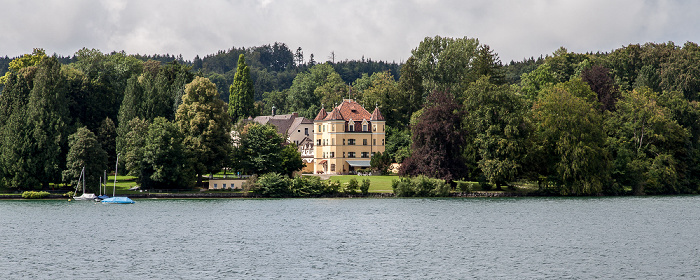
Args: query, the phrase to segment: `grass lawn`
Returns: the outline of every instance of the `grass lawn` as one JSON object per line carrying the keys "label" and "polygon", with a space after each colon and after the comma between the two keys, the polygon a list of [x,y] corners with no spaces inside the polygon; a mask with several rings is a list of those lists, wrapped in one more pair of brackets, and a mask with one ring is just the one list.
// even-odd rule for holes
{"label": "grass lawn", "polygon": [[373,176],[346,175],[345,175],[335,175],[331,176],[329,180],[338,181],[345,186],[351,179],[355,178],[361,186],[362,180],[367,179],[371,181],[370,185],[369,192],[380,193],[389,193],[393,192],[392,187],[391,189],[392,180],[399,180],[399,175]]}

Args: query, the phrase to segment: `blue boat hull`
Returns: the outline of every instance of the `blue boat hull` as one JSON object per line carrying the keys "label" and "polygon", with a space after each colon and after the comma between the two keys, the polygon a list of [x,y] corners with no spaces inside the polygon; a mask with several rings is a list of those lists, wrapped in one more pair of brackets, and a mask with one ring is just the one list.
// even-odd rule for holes
{"label": "blue boat hull", "polygon": [[110,197],[112,198],[108,198],[101,201],[102,203],[115,204],[132,204],[135,202],[127,197]]}

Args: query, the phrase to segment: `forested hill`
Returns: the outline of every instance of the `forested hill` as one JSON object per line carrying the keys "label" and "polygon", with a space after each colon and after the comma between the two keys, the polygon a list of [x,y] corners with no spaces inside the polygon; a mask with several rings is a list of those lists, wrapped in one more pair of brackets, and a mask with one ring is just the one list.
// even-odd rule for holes
{"label": "forested hill", "polygon": [[[18,59],[1,58],[4,86],[0,99],[0,185],[10,188],[23,188],[62,182],[71,135],[83,127],[96,134],[112,163],[118,151],[128,156],[131,150],[148,144],[138,141],[154,123],[165,140],[185,137],[174,124],[180,108],[222,108],[233,91],[228,113],[233,122],[259,114],[269,114],[273,105],[279,114],[295,112],[312,119],[322,107],[328,110],[349,96],[371,110],[374,105],[380,108],[387,125],[386,158],[402,163],[402,174],[487,182],[499,188],[524,181],[556,193],[581,195],[633,193],[637,194],[700,193],[700,48],[695,42],[631,44],[605,53],[573,53],[562,47],[550,55],[502,64],[496,51],[474,38],[450,38],[437,36],[425,38],[401,64],[370,60],[332,61],[321,62],[301,49],[291,50],[283,43],[247,48],[233,48],[188,61],[172,55],[128,55],[122,52],[103,53],[98,50],[82,49],[70,57],[48,56],[40,49]],[[199,93],[195,88],[219,98],[204,107],[183,104],[188,92]],[[161,162],[146,162],[141,157],[125,157],[132,175],[138,166],[164,170]],[[154,151],[178,155],[155,138],[148,138]],[[215,128],[227,132],[226,121]],[[213,162],[211,166],[223,166],[232,162]]]}
{"label": "forested hill", "polygon": [[[181,55],[161,54],[147,55],[135,54],[130,56],[142,61],[155,60],[164,64],[176,61],[180,64],[190,66],[192,72],[198,72],[203,76],[208,78],[217,85],[221,98],[228,103],[229,87],[233,81],[239,55],[244,53],[255,88],[255,101],[261,101],[264,92],[279,91],[290,88],[297,74],[306,71],[312,66],[327,61],[317,61],[313,54],[305,55],[302,49],[298,48],[293,52],[283,43],[276,43],[253,47],[233,47],[227,50],[221,50],[213,54],[209,54],[202,57],[198,55],[192,60],[185,60]],[[371,75],[377,72],[389,71],[398,81],[400,64],[393,62],[376,61],[362,57],[358,60],[328,61],[346,84],[352,83],[364,74]],[[71,56],[65,56],[54,54],[62,64],[69,64],[78,61],[77,53]],[[16,58],[0,57],[0,77],[8,70],[9,62]],[[121,54],[128,55],[123,52],[119,53],[112,51],[109,55]]]}

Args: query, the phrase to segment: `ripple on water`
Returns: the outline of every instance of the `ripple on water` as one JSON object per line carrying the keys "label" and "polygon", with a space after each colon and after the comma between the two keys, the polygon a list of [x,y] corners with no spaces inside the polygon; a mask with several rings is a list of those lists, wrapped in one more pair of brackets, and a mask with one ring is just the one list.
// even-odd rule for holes
{"label": "ripple on water", "polygon": [[134,205],[111,205],[58,201],[0,201],[0,275],[2,279],[31,278],[42,279],[101,278],[105,275],[117,275],[121,278],[438,278],[651,278],[664,279],[700,277],[700,209],[697,196],[672,197],[452,199],[326,199],[232,200],[139,200]]}

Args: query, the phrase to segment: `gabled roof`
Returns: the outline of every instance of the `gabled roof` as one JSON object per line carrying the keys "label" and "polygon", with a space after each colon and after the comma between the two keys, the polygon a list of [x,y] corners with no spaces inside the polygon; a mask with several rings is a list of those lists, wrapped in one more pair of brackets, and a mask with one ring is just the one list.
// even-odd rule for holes
{"label": "gabled roof", "polygon": [[295,130],[302,124],[313,124],[313,121],[309,119],[302,117],[296,117],[289,128],[289,134]]}
{"label": "gabled roof", "polygon": [[275,126],[278,133],[281,134],[291,134],[289,129],[295,129],[302,123],[312,123],[312,121],[308,119],[302,117],[298,117],[298,113],[292,113],[294,114],[289,114],[269,116],[258,116],[251,120],[251,121],[259,123],[263,125],[267,124],[271,124]]}
{"label": "gabled roof", "polygon": [[385,121],[385,119],[381,113],[378,107],[375,107],[375,109],[372,114],[371,116],[371,120],[376,121]]}

